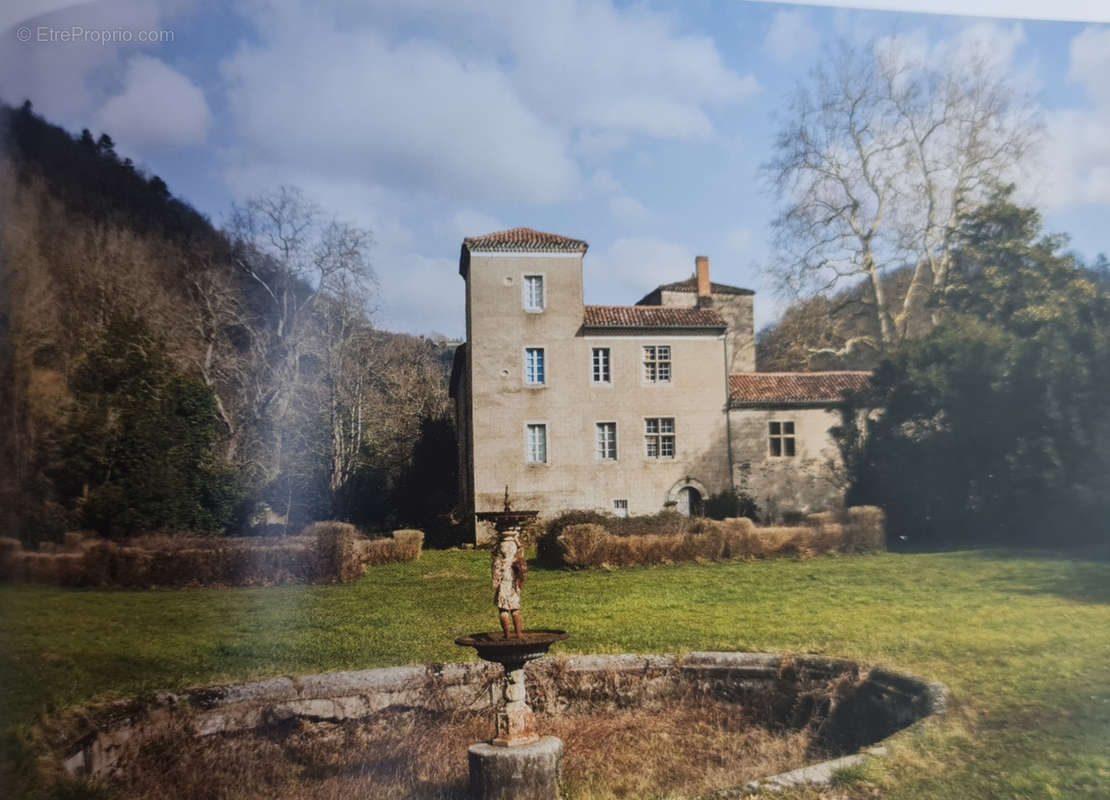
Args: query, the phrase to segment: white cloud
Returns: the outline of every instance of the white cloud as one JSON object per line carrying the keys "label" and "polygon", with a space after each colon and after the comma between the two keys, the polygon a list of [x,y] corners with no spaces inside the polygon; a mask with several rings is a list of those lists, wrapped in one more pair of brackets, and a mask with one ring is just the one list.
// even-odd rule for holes
{"label": "white cloud", "polygon": [[452,337],[462,338],[465,334],[464,283],[458,272],[457,258],[423,256],[410,251],[381,253],[378,259],[388,259],[391,267],[388,271],[379,271],[381,302],[375,318],[375,324],[384,329],[412,333],[439,333]]}
{"label": "white cloud", "polygon": [[454,213],[446,226],[440,226],[442,232],[446,238],[454,240],[460,245],[463,238],[483,235],[506,229],[513,226],[507,226],[495,217],[470,209],[463,209]]}
{"label": "white cloud", "polygon": [[710,37],[678,33],[669,18],[635,7],[617,10],[608,2],[582,2],[513,4],[505,17],[516,62],[514,73],[518,84],[536,106],[547,109],[549,118],[586,129],[668,139],[704,138],[714,130],[706,108],[740,103],[759,89],[754,76],[741,76],[725,67]]}
{"label": "white cloud", "polygon": [[606,252],[589,256],[584,262],[586,273],[585,279],[587,292],[601,299],[590,302],[625,304],[634,302],[660,284],[683,279],[692,275],[694,267],[694,252],[683,245],[653,237],[625,237],[616,239]]}
{"label": "white cloud", "polygon": [[875,44],[875,52],[900,64],[964,64],[975,70],[988,70],[990,74],[1008,78],[1014,83],[1029,87],[1034,83],[1029,70],[1016,70],[1019,48],[1028,41],[1021,23],[1006,24],[991,22],[977,22],[963,27],[953,36],[932,42],[924,31],[919,29],[905,34],[890,35],[879,38]]}
{"label": "white cloud", "polygon": [[244,47],[222,66],[228,83],[229,107],[245,154],[295,162],[328,174],[358,175],[366,180],[403,186],[407,189],[455,196],[500,196],[527,202],[551,202],[566,198],[577,181],[577,167],[567,153],[563,134],[542,122],[523,105],[507,78],[492,64],[461,58],[435,42],[413,41],[392,45],[375,31],[343,32],[325,27],[310,18],[300,18],[292,29],[283,27],[261,46]]}
{"label": "white cloud", "polygon": [[70,42],[36,41],[41,32],[48,37],[51,30],[69,32],[76,28],[99,31],[104,29],[153,30],[164,27],[165,19],[157,0],[114,0],[98,3],[63,3],[52,0],[32,10],[33,3],[20,2],[17,7],[4,10],[5,20],[18,15],[17,21],[29,27],[35,39],[26,43],[19,43],[12,28],[0,33],[0,97],[13,104],[30,98],[38,112],[51,121],[80,127],[88,125],[92,114],[103,98],[103,90],[92,78],[97,75],[119,71],[121,53],[136,49],[131,46],[78,41]]}
{"label": "white cloud", "polygon": [[625,225],[632,225],[645,222],[651,218],[651,213],[639,200],[627,195],[619,195],[610,198],[609,203],[610,212],[615,220]]}
{"label": "white cloud", "polygon": [[[259,32],[260,44],[245,45],[223,64],[228,102],[245,157],[312,163],[317,170],[361,174],[368,180],[459,199],[473,197],[544,204],[567,200],[580,184],[577,156],[596,157],[626,146],[632,137],[701,139],[714,133],[711,109],[740,103],[758,88],[754,78],[728,70],[710,37],[681,33],[671,17],[638,8],[617,9],[607,0],[518,4],[504,0],[458,5],[428,0],[411,6],[385,0],[370,13],[356,6],[247,3],[247,12]],[[425,39],[397,37],[406,18],[428,26]]]}
{"label": "white cloud", "polygon": [[809,17],[805,10],[799,9],[777,11],[764,42],[764,52],[770,58],[778,63],[786,62],[800,55],[811,54],[815,52],[820,41],[820,34],[809,22]]}
{"label": "white cloud", "polygon": [[588,185],[591,190],[600,194],[616,194],[622,191],[621,183],[607,170],[602,169],[595,172],[589,180]]}
{"label": "white cloud", "polygon": [[600,131],[588,130],[576,132],[574,146],[574,151],[582,157],[594,159],[602,158],[627,146],[630,140],[628,134],[612,131]]}
{"label": "white cloud", "polygon": [[[805,0],[806,4],[842,8],[851,8],[970,16],[1101,22],[1110,22],[1110,9],[1100,0],[1054,0],[1050,3],[1040,0]],[[796,3],[798,0],[755,0],[768,3]]]}
{"label": "white cloud", "polygon": [[1086,109],[1066,109],[1048,113],[1046,124],[1047,141],[1041,167],[1044,180],[1035,200],[1048,210],[1083,204],[1110,204],[1110,118],[1110,33],[1110,29],[1091,27],[1081,32],[1071,41],[1069,79],[1085,87],[1091,106]]}
{"label": "white cloud", "polygon": [[[606,200],[615,219],[630,225],[649,219],[651,213],[597,162],[619,150],[652,139],[690,140],[715,136],[714,113],[741,103],[759,88],[755,80],[726,66],[711,37],[682,31],[676,18],[637,6],[617,8],[610,0],[555,0],[525,4],[499,0],[411,0],[332,1],[319,4],[243,0],[242,11],[257,33],[220,65],[233,142],[227,156],[227,179],[241,197],[245,184],[264,189],[285,181],[302,186],[326,207],[345,212],[360,194],[343,186],[366,186],[360,218],[375,234],[374,260],[382,286],[379,324],[406,330],[437,328],[453,334],[461,327],[461,291],[428,292],[455,274],[455,265],[442,255],[457,252],[461,238],[539,219],[530,207],[577,201],[587,191]],[[654,247],[669,280],[687,273],[692,255],[672,264],[666,244]],[[636,240],[625,240],[611,252],[625,271]]]}
{"label": "white cloud", "polygon": [[1110,109],[1110,83],[1107,79],[1110,74],[1110,28],[1088,27],[1075,37],[1070,44],[1070,58],[1069,79],[1084,86],[1093,102],[1099,107]]}
{"label": "white cloud", "polygon": [[134,55],[128,60],[124,74],[122,92],[109,99],[97,113],[97,125],[112,132],[115,138],[126,148],[132,148],[143,155],[203,144],[211,123],[211,115],[202,90],[193,82],[158,59],[147,55]]}

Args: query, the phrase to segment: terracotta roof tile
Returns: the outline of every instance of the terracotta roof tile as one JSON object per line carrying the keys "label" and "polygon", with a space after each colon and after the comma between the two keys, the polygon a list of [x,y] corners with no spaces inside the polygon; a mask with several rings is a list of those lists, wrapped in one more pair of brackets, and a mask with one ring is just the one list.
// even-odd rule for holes
{"label": "terracotta roof tile", "polygon": [[830,371],[826,372],[772,373],[744,373],[729,375],[729,386],[732,406],[759,406],[781,404],[835,403],[840,401],[845,392],[859,390],[866,387],[872,373],[865,371]]}
{"label": "terracotta roof tile", "polygon": [[726,325],[722,317],[715,311],[705,309],[650,306],[607,306],[585,305],[584,327],[591,328],[679,328],[724,329]]}
{"label": "terracotta roof tile", "polygon": [[559,251],[564,252],[586,252],[588,244],[584,241],[555,234],[547,233],[524,227],[512,229],[464,239],[463,246],[473,252],[478,251],[511,252],[515,251],[534,252]]}

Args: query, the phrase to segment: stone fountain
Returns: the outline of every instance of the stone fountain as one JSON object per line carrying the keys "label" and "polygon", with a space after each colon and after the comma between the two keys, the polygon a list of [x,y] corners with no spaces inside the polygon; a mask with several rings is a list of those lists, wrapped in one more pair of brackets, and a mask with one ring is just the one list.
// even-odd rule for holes
{"label": "stone fountain", "polygon": [[501,624],[501,632],[473,634],[457,638],[455,644],[475,648],[480,659],[500,664],[504,671],[499,692],[494,688],[493,704],[496,710],[494,737],[488,742],[476,743],[469,748],[470,787],[472,796],[480,800],[557,800],[563,750],[562,740],[552,736],[540,736],[536,729],[534,714],[527,700],[524,669],[526,662],[545,655],[553,643],[568,639],[568,633],[560,630],[524,630],[520,610],[520,595],[527,570],[520,538],[522,526],[537,517],[538,511],[512,511],[507,486],[503,511],[477,513],[478,520],[492,522],[498,535],[492,553],[492,573],[494,596]]}

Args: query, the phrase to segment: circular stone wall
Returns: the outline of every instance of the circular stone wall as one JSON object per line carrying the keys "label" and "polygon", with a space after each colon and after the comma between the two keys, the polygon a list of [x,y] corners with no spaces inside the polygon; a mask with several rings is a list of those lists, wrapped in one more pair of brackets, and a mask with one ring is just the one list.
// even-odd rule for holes
{"label": "circular stone wall", "polygon": [[[800,729],[809,726],[830,752],[850,753],[871,745],[945,707],[944,686],[879,668],[869,669],[851,661],[818,657],[729,652],[694,652],[681,657],[669,655],[600,655],[547,657],[527,665],[528,696],[538,715],[673,706],[686,700],[706,699],[741,704],[750,719],[766,725]],[[355,720],[394,708],[447,712],[488,708],[501,675],[500,666],[475,662],[380,669],[270,680],[137,698],[43,725],[55,762],[69,775],[99,776],[109,774],[132,757],[143,743],[172,732],[196,737],[276,726],[295,718],[317,722]],[[855,755],[762,781],[779,785],[825,779],[833,770],[862,758]]]}

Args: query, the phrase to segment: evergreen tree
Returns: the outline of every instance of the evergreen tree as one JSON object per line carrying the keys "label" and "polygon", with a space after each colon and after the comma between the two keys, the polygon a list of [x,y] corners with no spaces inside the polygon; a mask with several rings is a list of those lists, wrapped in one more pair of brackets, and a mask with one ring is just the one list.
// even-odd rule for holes
{"label": "evergreen tree", "polygon": [[60,494],[70,499],[79,515],[81,523],[106,535],[116,536],[140,532],[185,530],[218,531],[228,522],[237,495],[230,471],[217,465],[211,455],[217,432],[217,419],[212,391],[200,381],[175,372],[163,346],[139,319],[117,315],[109,321],[102,336],[91,346],[70,382],[75,401],[62,461],[52,473]]}
{"label": "evergreen tree", "polygon": [[1038,212],[1014,205],[1008,188],[961,226],[955,260],[958,269],[943,301],[951,312],[930,336],[902,346],[876,370],[872,388],[847,413],[850,419],[861,407],[873,409],[866,437],[855,437],[852,425],[842,426],[842,444],[853,480],[849,502],[871,502],[887,508],[890,531],[914,543],[1021,542],[1047,544],[1086,542],[1105,537],[1105,519],[1110,509],[1105,487],[1110,484],[1110,299],[1073,257],[1062,252],[1066,238],[1042,235]]}

